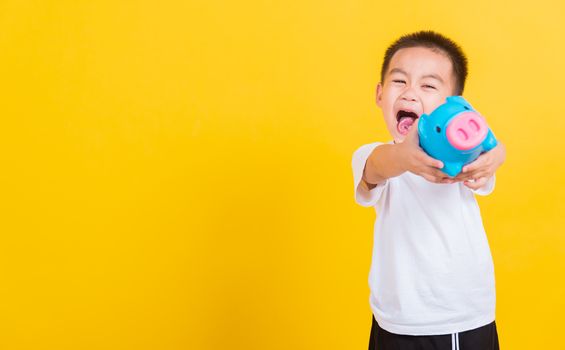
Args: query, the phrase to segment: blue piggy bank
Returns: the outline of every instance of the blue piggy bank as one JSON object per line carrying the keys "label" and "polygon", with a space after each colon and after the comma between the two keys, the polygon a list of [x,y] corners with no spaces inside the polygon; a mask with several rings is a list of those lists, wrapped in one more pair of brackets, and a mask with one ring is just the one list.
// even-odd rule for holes
{"label": "blue piggy bank", "polygon": [[461,96],[451,96],[446,98],[446,102],[438,107],[429,115],[425,114],[420,116],[418,126],[420,145],[427,154],[436,159],[441,160],[444,164],[442,171],[450,176],[455,176],[461,172],[463,166],[478,158],[481,153],[489,151],[497,145],[495,137],[482,116]]}

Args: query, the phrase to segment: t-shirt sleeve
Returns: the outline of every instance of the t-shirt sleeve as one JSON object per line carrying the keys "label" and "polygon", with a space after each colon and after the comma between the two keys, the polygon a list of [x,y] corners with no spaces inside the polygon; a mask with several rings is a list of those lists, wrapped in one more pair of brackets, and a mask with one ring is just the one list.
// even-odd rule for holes
{"label": "t-shirt sleeve", "polygon": [[373,206],[376,204],[382,193],[388,184],[388,180],[386,180],[375,187],[371,189],[369,189],[366,183],[362,179],[363,173],[367,159],[374,149],[383,143],[377,142],[362,146],[355,151],[353,155],[352,164],[354,181],[355,201],[362,206],[367,207]]}
{"label": "t-shirt sleeve", "polygon": [[488,195],[493,192],[495,185],[495,175],[493,174],[487,181],[484,185],[476,190],[471,189],[473,193],[477,194],[478,195],[484,196]]}

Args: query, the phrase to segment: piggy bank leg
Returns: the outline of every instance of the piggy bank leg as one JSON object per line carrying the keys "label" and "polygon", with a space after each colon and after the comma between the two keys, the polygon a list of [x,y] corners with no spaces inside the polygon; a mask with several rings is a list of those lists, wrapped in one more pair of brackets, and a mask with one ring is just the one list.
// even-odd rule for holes
{"label": "piggy bank leg", "polygon": [[452,177],[453,177],[460,173],[462,169],[462,164],[458,163],[452,163],[444,162],[444,166],[441,170],[445,173]]}

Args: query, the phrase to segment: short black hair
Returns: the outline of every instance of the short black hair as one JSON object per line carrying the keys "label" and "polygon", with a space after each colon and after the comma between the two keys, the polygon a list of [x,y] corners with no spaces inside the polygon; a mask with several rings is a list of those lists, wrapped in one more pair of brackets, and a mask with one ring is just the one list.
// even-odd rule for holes
{"label": "short black hair", "polygon": [[386,50],[381,70],[381,82],[384,83],[385,75],[389,67],[390,61],[394,54],[399,50],[405,48],[422,47],[431,49],[434,51],[446,54],[452,63],[454,75],[456,79],[455,94],[460,96],[463,92],[466,78],[468,73],[467,58],[460,46],[450,39],[436,32],[427,30],[423,30],[402,36],[389,46]]}

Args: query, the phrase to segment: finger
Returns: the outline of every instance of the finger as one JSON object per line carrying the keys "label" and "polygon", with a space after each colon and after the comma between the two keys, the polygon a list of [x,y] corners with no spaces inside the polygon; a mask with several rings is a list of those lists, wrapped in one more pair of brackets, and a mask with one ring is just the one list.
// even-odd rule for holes
{"label": "finger", "polygon": [[441,178],[441,183],[446,184],[450,184],[455,183],[457,182],[455,178],[447,176]]}
{"label": "finger", "polygon": [[425,178],[428,181],[434,183],[441,183],[441,178],[436,177],[428,174],[426,173],[424,173],[420,175]]}
{"label": "finger", "polygon": [[442,169],[444,165],[443,162],[437,159],[431,157],[424,152],[422,151],[420,154],[420,161],[424,164],[429,167],[432,167],[438,169]]}
{"label": "finger", "polygon": [[487,153],[481,155],[471,163],[465,165],[462,169],[462,173],[467,173],[476,170],[484,165],[489,161],[490,155]]}
{"label": "finger", "polygon": [[461,172],[462,173],[460,173],[453,178],[453,180],[458,181],[464,181],[470,179],[468,175]]}
{"label": "finger", "polygon": [[442,180],[451,178],[447,175],[447,174],[440,170],[434,167],[427,167],[424,171],[429,175],[439,179]]}
{"label": "finger", "polygon": [[451,183],[452,180],[448,175],[437,169],[432,167],[428,167],[421,172],[421,176],[422,176],[428,180],[428,181],[436,183]]}
{"label": "finger", "polygon": [[475,172],[465,173],[461,172],[454,178],[458,181],[467,181],[477,178],[479,177],[475,176]]}
{"label": "finger", "polygon": [[488,178],[490,177],[492,173],[490,170],[486,169],[481,169],[474,172],[473,173],[473,178],[477,179],[484,178]]}
{"label": "finger", "polygon": [[457,176],[460,176],[460,179],[464,181],[472,179],[478,179],[484,177],[488,178],[492,175],[493,171],[490,169],[481,168],[474,171],[469,172],[465,173],[461,173]]}
{"label": "finger", "polygon": [[480,177],[482,178],[478,178],[475,182],[466,181],[465,180],[464,185],[472,189],[476,190],[480,188],[486,184],[487,180],[487,178],[485,177]]}
{"label": "finger", "polygon": [[475,181],[474,185],[474,189],[477,190],[482,187],[486,184],[486,178],[479,178],[479,179]]}

